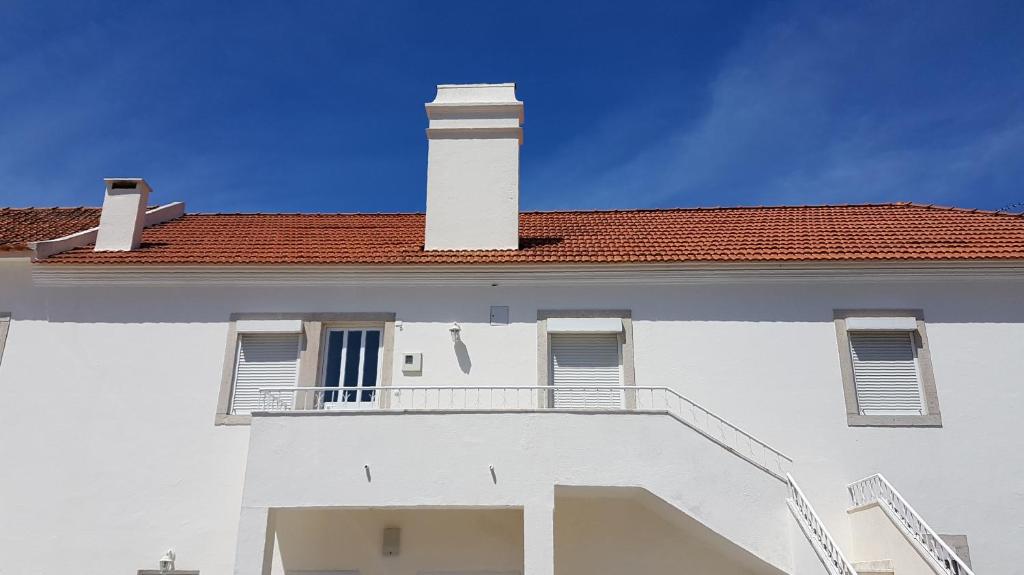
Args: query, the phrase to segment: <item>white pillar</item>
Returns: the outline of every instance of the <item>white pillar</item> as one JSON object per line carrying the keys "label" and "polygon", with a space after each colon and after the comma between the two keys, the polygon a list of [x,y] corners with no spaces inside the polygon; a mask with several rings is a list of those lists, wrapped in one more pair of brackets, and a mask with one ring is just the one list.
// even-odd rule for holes
{"label": "white pillar", "polygon": [[554,491],[552,487],[546,495],[524,505],[523,517],[524,539],[524,575],[554,575]]}
{"label": "white pillar", "polygon": [[273,519],[273,513],[269,508],[249,507],[242,507],[239,524],[236,547],[236,554],[234,575],[270,575],[273,556],[275,535]]}

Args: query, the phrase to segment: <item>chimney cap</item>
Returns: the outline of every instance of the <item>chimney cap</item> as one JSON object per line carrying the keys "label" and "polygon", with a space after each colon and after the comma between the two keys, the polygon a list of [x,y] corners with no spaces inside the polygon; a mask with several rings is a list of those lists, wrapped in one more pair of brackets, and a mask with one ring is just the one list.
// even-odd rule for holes
{"label": "chimney cap", "polygon": [[522,102],[517,99],[515,93],[516,83],[501,83],[497,84],[437,84],[437,92],[434,100],[427,105],[468,105],[509,104],[522,106]]}
{"label": "chimney cap", "polygon": [[152,190],[144,178],[126,177],[122,177],[120,178],[103,178],[107,191],[120,190],[133,190],[143,187]]}

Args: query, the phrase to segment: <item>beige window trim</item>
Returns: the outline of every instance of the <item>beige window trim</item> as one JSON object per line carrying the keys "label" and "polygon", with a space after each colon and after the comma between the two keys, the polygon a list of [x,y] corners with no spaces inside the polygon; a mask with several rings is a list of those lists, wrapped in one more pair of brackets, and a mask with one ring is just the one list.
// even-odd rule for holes
{"label": "beige window trim", "polygon": [[[538,310],[538,335],[537,339],[538,343],[537,351],[538,357],[538,386],[550,387],[553,376],[551,372],[550,340],[547,328],[547,320],[553,318],[622,318],[623,330],[621,335],[623,378],[623,386],[635,386],[635,379],[633,335],[631,316],[631,310]],[[541,389],[538,394],[539,405],[546,408],[550,402],[550,394]],[[626,393],[626,409],[632,409],[635,405],[635,398],[632,393]]]}
{"label": "beige window trim", "polygon": [[298,387],[316,387],[319,381],[321,366],[321,355],[327,328],[335,327],[356,328],[362,327],[382,329],[381,387],[391,386],[394,343],[395,314],[383,312],[356,312],[352,313],[237,313],[230,316],[215,425],[248,425],[252,416],[230,414],[230,407],[238,342],[237,321],[244,320],[300,319],[303,323],[302,343],[299,358]]}
{"label": "beige window trim", "polygon": [[0,363],[2,363],[3,356],[11,319],[11,313],[0,312]]}
{"label": "beige window trim", "polygon": [[[839,354],[848,425],[852,427],[941,427],[942,423],[923,310],[911,310],[877,309],[868,310],[858,309],[834,309],[834,318]],[[915,317],[917,324],[917,328],[913,335],[917,347],[919,368],[924,405],[926,413],[922,415],[866,415],[861,413],[858,405],[846,319],[851,317]]]}

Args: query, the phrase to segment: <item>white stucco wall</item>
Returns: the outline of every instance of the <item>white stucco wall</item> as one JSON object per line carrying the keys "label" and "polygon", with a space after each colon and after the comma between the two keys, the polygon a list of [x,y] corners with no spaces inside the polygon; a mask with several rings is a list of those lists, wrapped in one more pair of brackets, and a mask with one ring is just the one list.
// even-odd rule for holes
{"label": "white stucco wall", "polygon": [[[395,509],[279,510],[275,519],[277,530],[273,575],[286,575],[306,571],[357,571],[362,575],[417,575],[424,572],[443,573],[469,573],[522,574],[522,510]],[[400,528],[399,553],[386,558],[381,551],[384,528]]]}
{"label": "white stucco wall", "polygon": [[[216,575],[232,570],[249,428],[213,426],[230,312],[299,311],[394,311],[403,325],[396,332],[396,362],[404,351],[423,351],[423,375],[409,378],[395,366],[394,385],[535,384],[537,375],[536,316],[538,309],[632,309],[638,385],[669,385],[794,457],[796,478],[834,534],[849,546],[846,483],[881,471],[939,532],[968,534],[974,566],[980,571],[1011,572],[1024,530],[1019,519],[1024,510],[1024,451],[1017,424],[1024,399],[1024,286],[1010,281],[851,283],[758,283],[708,286],[418,287],[32,287],[27,264],[0,261],[0,309],[13,315],[0,372],[0,420],[6,439],[0,443],[0,573],[126,572],[153,567],[167,546],[179,550],[179,567]],[[922,308],[925,314],[943,420],[941,429],[849,428],[846,421],[832,313],[833,308]],[[468,362],[460,362],[447,331],[451,321],[459,321]],[[488,326],[489,305],[510,305],[511,325]],[[83,554],[95,560],[83,568],[77,558]]]}
{"label": "white stucco wall", "polygon": [[851,530],[854,536],[850,552],[851,561],[861,562],[880,561],[890,561],[894,572],[903,575],[933,575],[937,572],[932,567],[932,563],[924,557],[879,505],[874,504],[857,508],[849,513]]}
{"label": "white stucco wall", "polygon": [[560,575],[619,575],[625,573],[700,575],[749,575],[758,571],[748,569],[731,556],[704,544],[689,531],[651,511],[633,499],[619,498],[587,498],[561,497],[556,499],[555,522],[555,574]]}
{"label": "white stucco wall", "polygon": [[[787,570],[792,563],[786,523],[785,484],[664,415],[536,413],[524,414],[377,414],[355,415],[341,413],[300,417],[286,416],[257,416],[253,421],[243,503],[248,508],[443,506],[520,507],[526,510],[552,505],[553,485],[641,487],[768,564]],[[239,549],[239,555],[255,555],[260,549]],[[526,555],[527,575],[536,567]],[[550,569],[551,558],[539,559]]]}

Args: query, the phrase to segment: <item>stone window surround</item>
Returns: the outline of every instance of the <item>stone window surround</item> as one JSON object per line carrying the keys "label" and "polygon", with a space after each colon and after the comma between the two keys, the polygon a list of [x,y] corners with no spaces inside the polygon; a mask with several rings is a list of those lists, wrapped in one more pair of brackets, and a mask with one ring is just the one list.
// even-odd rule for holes
{"label": "stone window surround", "polygon": [[[923,310],[916,309],[837,309],[833,313],[836,332],[847,415],[847,422],[850,427],[941,427],[942,423]],[[861,415],[858,404],[846,320],[850,317],[915,317],[918,328],[912,333],[917,347],[918,362],[925,414],[921,415]]]}
{"label": "stone window surround", "polygon": [[6,312],[0,312],[0,363],[2,360],[10,323],[11,319],[11,314]]}
{"label": "stone window surround", "polygon": [[[620,338],[624,386],[635,386],[634,348],[631,310],[571,309],[546,310],[542,309],[537,312],[537,328],[538,386],[550,387],[552,383],[550,344],[546,321],[551,318],[621,318],[624,327]],[[542,390],[538,393],[539,406],[548,407],[551,402],[550,393]],[[635,405],[635,397],[631,394],[627,394],[625,407],[631,410]]]}
{"label": "stone window surround", "polygon": [[299,358],[298,387],[317,387],[320,376],[322,352],[328,327],[382,329],[381,387],[391,386],[396,313],[380,312],[352,312],[348,313],[233,313],[230,317],[215,424],[220,425],[248,425],[252,416],[231,414],[230,407],[238,342],[237,320],[261,320],[298,319],[302,321],[302,343]]}

